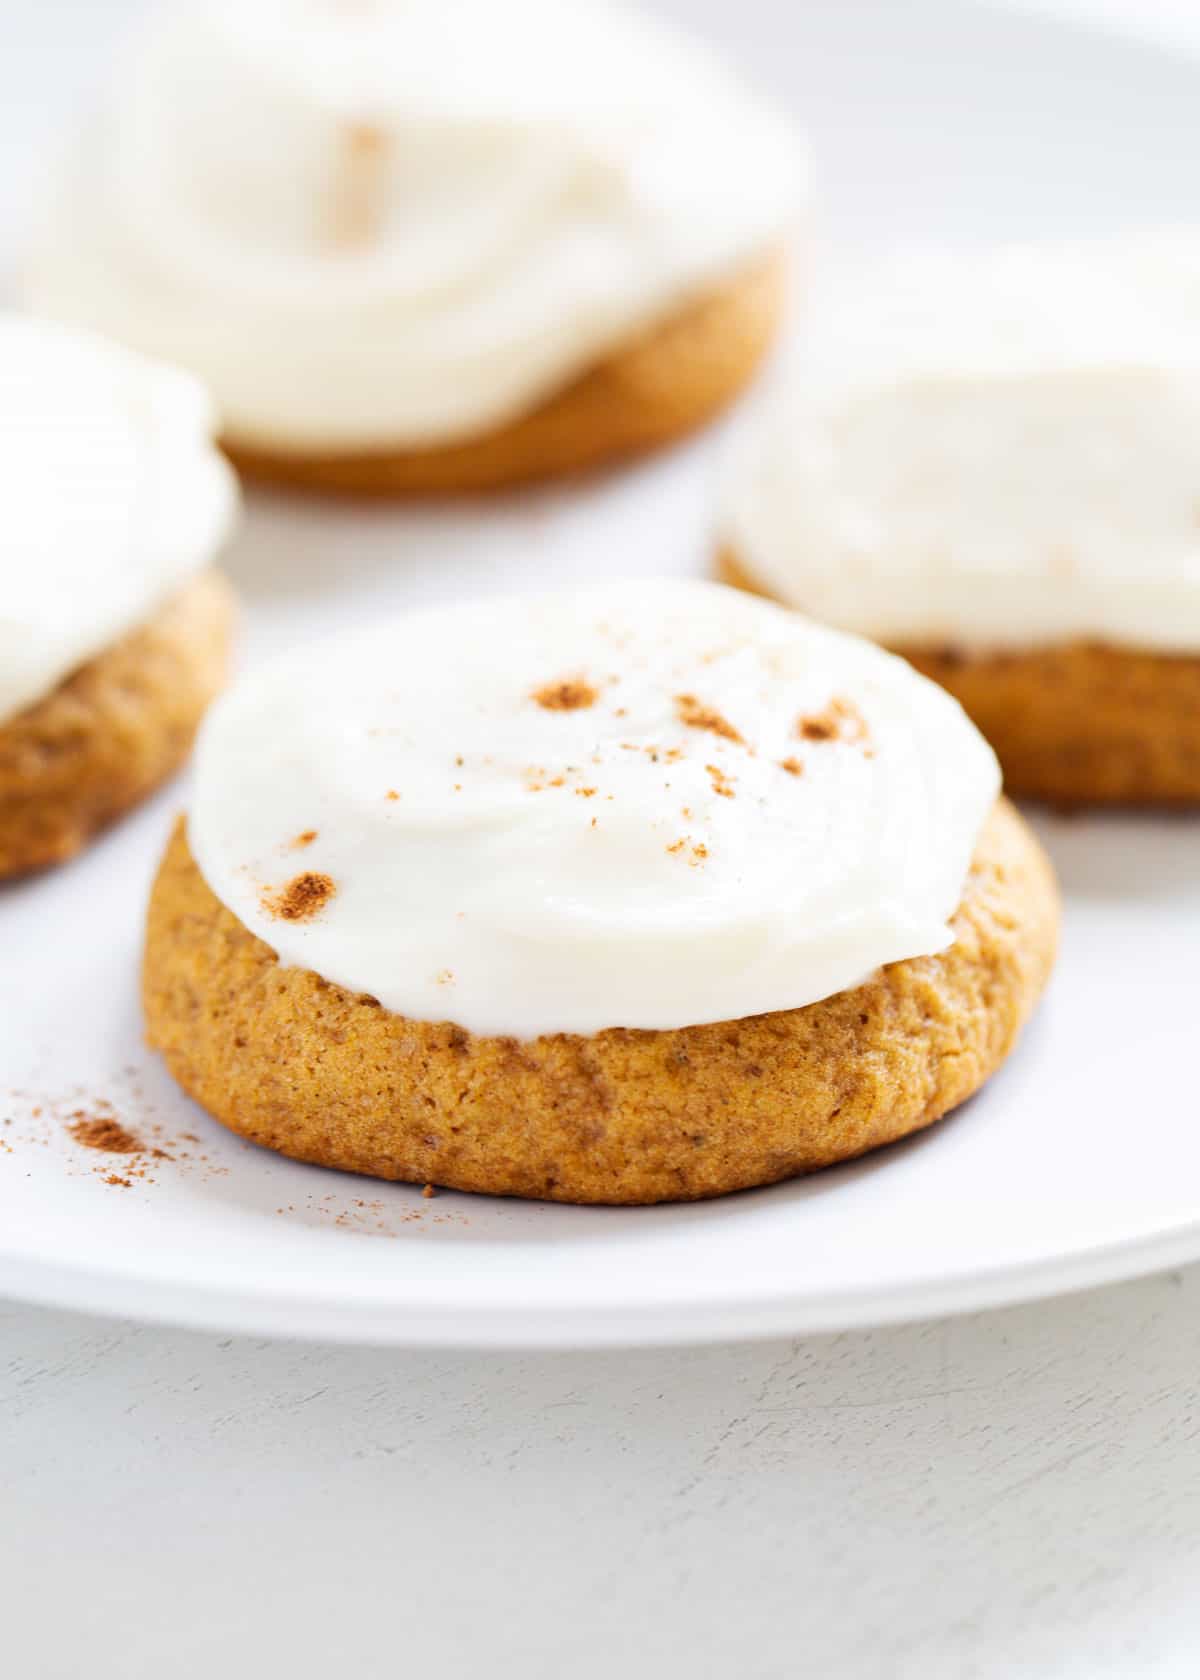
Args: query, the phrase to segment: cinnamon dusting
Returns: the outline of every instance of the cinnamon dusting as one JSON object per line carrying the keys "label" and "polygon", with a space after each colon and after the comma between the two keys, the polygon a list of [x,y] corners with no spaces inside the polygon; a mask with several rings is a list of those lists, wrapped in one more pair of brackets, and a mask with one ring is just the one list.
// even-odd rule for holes
{"label": "cinnamon dusting", "polygon": [[75,1141],[85,1147],[107,1153],[127,1155],[139,1153],[144,1149],[141,1140],[112,1117],[100,1115],[90,1116],[82,1111],[76,1111],[67,1129]]}
{"label": "cinnamon dusting", "polygon": [[594,704],[598,696],[597,690],[583,679],[568,679],[549,683],[534,691],[532,697],[539,706],[550,711],[569,711],[588,708]]}
{"label": "cinnamon dusting", "polygon": [[802,716],[797,720],[796,733],[802,739],[814,742],[838,740],[851,744],[868,744],[870,739],[867,723],[857,708],[850,700],[834,696],[823,712]]}
{"label": "cinnamon dusting", "polygon": [[679,720],[686,726],[709,731],[738,744],[744,744],[743,737],[732,724],[713,708],[705,705],[692,694],[682,694],[675,697],[676,710]]}
{"label": "cinnamon dusting", "polygon": [[336,892],[336,885],[328,874],[308,871],[296,876],[276,892],[264,894],[260,902],[267,913],[279,919],[302,922],[310,920],[317,915]]}
{"label": "cinnamon dusting", "polygon": [[328,237],[333,246],[344,248],[363,247],[377,236],[383,215],[384,192],[390,151],[389,136],[383,128],[373,122],[359,121],[346,124],[342,134],[342,147],[328,217]]}

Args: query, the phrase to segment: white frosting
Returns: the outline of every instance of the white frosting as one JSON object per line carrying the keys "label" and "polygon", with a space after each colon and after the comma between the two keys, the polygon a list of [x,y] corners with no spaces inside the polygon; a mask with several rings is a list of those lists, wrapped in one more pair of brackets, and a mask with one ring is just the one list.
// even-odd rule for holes
{"label": "white frosting", "polygon": [[144,620],[191,575],[208,564],[227,531],[236,503],[235,480],[212,443],[213,414],[208,398],[194,378],[93,337],[31,318],[0,313],[0,522],[0,723],[51,691],[67,674]]}
{"label": "white frosting", "polygon": [[805,190],[806,162],[790,123],[749,96],[710,54],[646,18],[591,0],[198,0],[157,14],[128,51],[98,130],[89,134],[37,241],[29,277],[34,303],[194,368],[215,391],[228,431],[242,439],[313,450],[432,443],[489,429],[526,410],[618,343],[786,235]]}
{"label": "white frosting", "polygon": [[[954,701],[895,657],[751,597],[710,584],[663,581],[425,611],[287,655],[244,679],[209,712],[198,746],[190,844],[212,891],[287,964],[306,967],[409,1018],[453,1021],[476,1033],[531,1037],[552,1031],[674,1027],[802,1006],[860,982],[882,964],[943,949],[977,838],[1000,785],[995,757]],[[310,920],[280,917],[288,885],[308,871],[334,888]],[[536,695],[562,681],[590,687],[593,703],[551,710]]]}
{"label": "white frosting", "polygon": [[766,422],[731,478],[721,534],[755,577],[781,598],[824,621],[898,645],[945,644],[967,649],[1024,648],[1084,637],[1167,652],[1200,652],[1200,233],[1164,234],[1088,246],[1008,249],[969,257],[936,252],[888,267],[813,324],[813,345],[791,391]]}

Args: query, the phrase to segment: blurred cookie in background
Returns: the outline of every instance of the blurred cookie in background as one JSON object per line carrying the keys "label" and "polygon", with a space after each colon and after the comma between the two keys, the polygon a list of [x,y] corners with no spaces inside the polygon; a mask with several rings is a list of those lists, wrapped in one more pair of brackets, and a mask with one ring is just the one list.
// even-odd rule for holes
{"label": "blurred cookie in background", "polygon": [[234,475],[212,442],[213,412],[203,388],[190,376],[93,337],[32,318],[0,314],[0,438],[3,444],[3,534],[0,550],[0,878],[32,871],[71,857],[99,830],[136,803],[184,761],[203,710],[224,681],[233,617],[233,591],[212,565],[233,519],[237,499]]}
{"label": "blurred cookie in background", "polygon": [[96,122],[82,138],[37,226],[27,279],[33,305],[192,368],[216,394],[226,448],[249,472],[329,491],[389,495],[483,490],[588,468],[651,449],[698,426],[728,403],[752,375],[779,325],[791,245],[807,204],[808,153],[789,120],[747,91],[712,53],[636,12],[589,0],[382,0],[358,7],[327,0],[224,0],[171,6],[155,14],[121,56]]}
{"label": "blurred cookie in background", "polygon": [[768,415],[729,475],[719,533],[721,576],[898,651],[956,695],[998,751],[1008,791],[1060,803],[1200,804],[1200,233],[1163,233],[1073,246],[1019,246],[966,255],[930,251],[897,260],[842,296],[824,317],[789,395]]}

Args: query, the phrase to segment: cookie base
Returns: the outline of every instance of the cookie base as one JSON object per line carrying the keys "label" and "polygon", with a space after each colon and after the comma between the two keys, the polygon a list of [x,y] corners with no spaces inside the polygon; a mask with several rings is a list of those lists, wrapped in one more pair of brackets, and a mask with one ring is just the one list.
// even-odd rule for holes
{"label": "cookie base", "polygon": [[[1077,641],[1018,652],[969,653],[900,643],[887,645],[954,696],[998,753],[1008,793],[1066,807],[1102,805],[1192,807],[1200,805],[1200,660],[1090,641]],[[716,569],[723,582],[778,600],[755,579],[734,553],[722,551]]]}
{"label": "cookie base", "polygon": [[496,430],[464,442],[426,449],[383,449],[340,454],[303,454],[231,436],[224,444],[237,469],[257,479],[320,492],[355,496],[410,497],[486,492],[587,471],[656,449],[702,425],[732,400],[753,375],[776,334],[784,308],[788,263],[784,250],[773,250],[730,280],[704,294],[666,322],[659,323],[584,374],[536,410]]}
{"label": "cookie base", "polygon": [[635,1204],[700,1199],[789,1177],[853,1157],[929,1125],[972,1094],[1007,1056],[1048,979],[1057,946],[1058,900],[1050,865],[1023,819],[1002,800],[985,826],[946,952],[892,964],[861,985],[804,1008],[670,1031],[613,1029],[590,1036],[554,1034],[527,1041],[473,1035],[456,1026],[407,1020],[306,970],[286,967],[213,895],[192,858],[181,822],[169,845],[151,897],[142,980],[148,1037],[181,1087],[234,1132],[294,1158],[382,1178],[565,1202]]}
{"label": "cookie base", "polygon": [[204,710],[224,683],[234,614],[233,590],[219,573],[209,570],[189,582],[147,621],[74,672],[49,694],[0,726],[0,878],[12,877],[62,862],[77,853],[94,835],[141,800],[185,761]]}

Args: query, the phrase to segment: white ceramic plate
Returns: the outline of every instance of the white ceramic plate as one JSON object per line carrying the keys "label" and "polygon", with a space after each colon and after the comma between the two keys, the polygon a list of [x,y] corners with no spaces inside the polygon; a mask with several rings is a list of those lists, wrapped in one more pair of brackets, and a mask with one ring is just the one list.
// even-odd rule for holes
{"label": "white ceramic plate", "polygon": [[[177,785],[70,868],[0,894],[0,1290],[31,1299],[213,1327],[406,1343],[568,1345],[684,1339],[842,1327],[1000,1302],[1101,1281],[1200,1256],[1200,1144],[1194,1064],[1200,919],[1200,823],[1184,819],[1039,819],[1066,889],[1063,961],[1047,1004],[1008,1067],[960,1114],[910,1143],[806,1181],[690,1207],[593,1211],[414,1191],[293,1165],[230,1137],[180,1096],[140,1042],[136,984],[141,910],[150,873],[184,789]],[[1194,213],[1200,66],[1074,28],[956,5],[848,2],[802,7],[676,3],[806,114],[818,146],[830,233],[846,247],[950,231],[956,238],[1097,229]],[[327,627],[430,600],[613,572],[700,570],[707,552],[712,439],[601,486],[505,502],[478,512],[354,513],[257,497],[229,566],[248,604],[244,660]],[[68,1132],[72,1115],[111,1112],[164,1152],[135,1164],[81,1148]]]}

